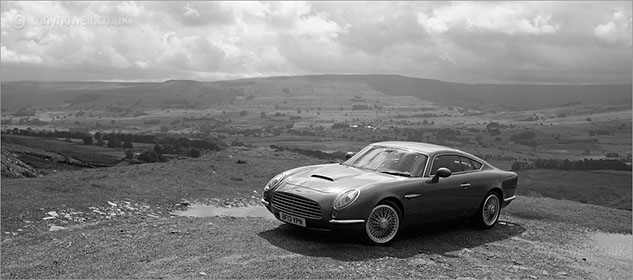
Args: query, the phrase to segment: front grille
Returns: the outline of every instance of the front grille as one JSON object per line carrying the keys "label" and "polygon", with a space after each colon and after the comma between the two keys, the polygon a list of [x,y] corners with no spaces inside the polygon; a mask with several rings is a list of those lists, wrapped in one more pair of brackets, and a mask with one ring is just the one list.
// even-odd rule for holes
{"label": "front grille", "polygon": [[303,218],[321,220],[321,209],[318,203],[314,201],[304,197],[289,193],[281,192],[274,192],[272,199],[272,206],[277,209],[285,213],[295,216]]}

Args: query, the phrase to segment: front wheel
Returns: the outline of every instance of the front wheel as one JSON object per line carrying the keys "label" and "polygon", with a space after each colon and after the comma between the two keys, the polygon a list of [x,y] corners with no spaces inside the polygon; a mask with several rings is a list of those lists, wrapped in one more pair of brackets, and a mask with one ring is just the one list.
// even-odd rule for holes
{"label": "front wheel", "polygon": [[494,192],[489,192],[485,197],[477,213],[474,218],[475,225],[479,228],[486,229],[493,227],[496,223],[500,215],[501,205],[499,195]]}
{"label": "front wheel", "polygon": [[366,238],[371,244],[378,245],[387,245],[394,241],[399,232],[401,223],[401,215],[398,206],[391,202],[387,201],[374,207],[370,213],[365,224],[365,234]]}

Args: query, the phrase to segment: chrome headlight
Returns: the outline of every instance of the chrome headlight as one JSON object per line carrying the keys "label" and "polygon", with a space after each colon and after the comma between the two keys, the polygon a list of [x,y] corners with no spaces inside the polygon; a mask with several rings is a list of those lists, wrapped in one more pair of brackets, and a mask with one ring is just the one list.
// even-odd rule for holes
{"label": "chrome headlight", "polygon": [[357,189],[351,189],[342,193],[336,198],[334,202],[333,207],[335,210],[340,210],[345,208],[349,206],[355,202],[361,192]]}
{"label": "chrome headlight", "polygon": [[264,190],[265,192],[275,188],[280,185],[283,180],[285,179],[286,175],[286,174],[282,172],[274,177],[268,182],[264,188]]}

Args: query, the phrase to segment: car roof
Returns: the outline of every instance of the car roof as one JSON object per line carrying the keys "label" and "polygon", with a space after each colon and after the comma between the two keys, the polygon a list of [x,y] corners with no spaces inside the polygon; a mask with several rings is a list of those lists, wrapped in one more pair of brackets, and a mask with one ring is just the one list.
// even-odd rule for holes
{"label": "car roof", "polygon": [[456,152],[464,155],[464,152],[457,149],[447,147],[439,145],[432,144],[419,142],[401,141],[388,141],[386,142],[381,142],[370,144],[372,145],[394,147],[398,147],[423,153],[428,154],[435,154],[443,152]]}

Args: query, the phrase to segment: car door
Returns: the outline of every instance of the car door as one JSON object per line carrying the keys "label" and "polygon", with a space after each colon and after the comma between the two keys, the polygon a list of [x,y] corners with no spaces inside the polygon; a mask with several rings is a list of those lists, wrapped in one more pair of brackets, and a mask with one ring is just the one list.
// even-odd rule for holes
{"label": "car door", "polygon": [[[451,218],[459,216],[463,214],[464,208],[463,202],[468,198],[461,184],[463,183],[464,177],[459,174],[462,170],[460,158],[456,155],[437,155],[431,163],[431,168],[428,179],[422,187],[421,213],[420,217],[422,221],[428,221]],[[454,174],[447,178],[440,178],[438,182],[432,183],[430,179],[434,176],[436,171],[442,167],[450,169]]]}
{"label": "car door", "polygon": [[482,165],[480,162],[467,157],[459,157],[462,164],[462,173],[458,174],[461,178],[461,185],[464,189],[463,214],[467,214],[474,213],[479,207],[488,189],[488,185],[490,182],[490,178],[485,174],[487,173],[481,171]]}
{"label": "car door", "polygon": [[397,196],[401,197],[401,201],[403,205],[403,211],[404,219],[407,224],[411,224],[416,223],[420,220],[422,200],[422,187],[427,179],[422,177],[426,167],[428,159],[428,156],[420,153],[411,153],[406,156],[404,161],[400,162],[403,167],[398,170],[408,170],[411,177],[403,184],[398,189]]}

